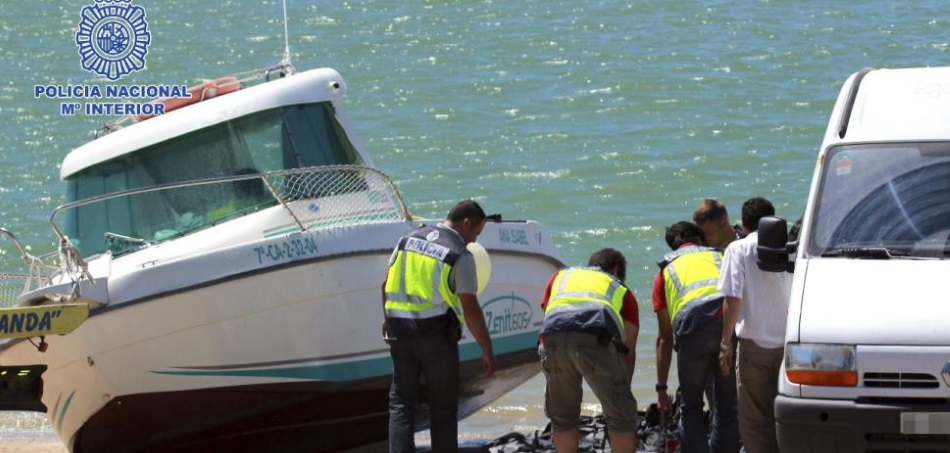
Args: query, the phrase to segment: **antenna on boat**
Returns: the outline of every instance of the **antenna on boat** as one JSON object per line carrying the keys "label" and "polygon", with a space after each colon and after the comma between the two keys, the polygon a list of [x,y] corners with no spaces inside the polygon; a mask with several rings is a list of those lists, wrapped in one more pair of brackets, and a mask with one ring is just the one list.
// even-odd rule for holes
{"label": "antenna on boat", "polygon": [[285,39],[285,48],[282,60],[281,61],[281,65],[287,66],[291,66],[291,57],[289,45],[288,19],[287,12],[286,0],[283,0],[283,16]]}

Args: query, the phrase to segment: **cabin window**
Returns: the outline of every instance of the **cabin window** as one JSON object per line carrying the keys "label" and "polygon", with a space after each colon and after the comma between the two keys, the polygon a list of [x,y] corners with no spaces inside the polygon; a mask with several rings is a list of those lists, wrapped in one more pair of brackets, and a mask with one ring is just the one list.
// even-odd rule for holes
{"label": "cabin window", "polygon": [[[131,152],[88,168],[67,178],[69,202],[120,191],[199,179],[317,166],[364,163],[338,123],[332,103],[322,103],[288,106],[256,113],[218,124]],[[144,193],[84,205],[65,213],[66,231],[85,256],[110,250],[119,253],[139,247],[142,243],[158,241],[187,234],[276,203],[258,179],[231,183],[195,186]]]}

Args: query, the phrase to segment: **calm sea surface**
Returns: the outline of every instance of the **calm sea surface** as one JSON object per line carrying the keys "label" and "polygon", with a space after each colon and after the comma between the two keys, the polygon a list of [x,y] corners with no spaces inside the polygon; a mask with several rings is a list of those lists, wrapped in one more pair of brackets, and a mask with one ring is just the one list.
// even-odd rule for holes
{"label": "calm sea surface", "polygon": [[[535,219],[549,227],[567,264],[581,264],[593,250],[610,245],[624,252],[629,262],[627,282],[640,300],[641,322],[635,392],[642,406],[654,400],[656,320],[650,307],[650,287],[655,271],[654,261],[665,252],[662,226],[690,217],[695,205],[705,196],[723,200],[736,222],[742,202],[753,195],[772,199],[780,216],[798,218],[803,208],[818,146],[840,85],[849,74],[864,67],[939,66],[949,62],[946,0],[906,2],[748,1],[670,1],[458,0],[312,2],[289,0],[291,47],[297,69],[331,66],[341,72],[351,89],[345,104],[377,166],[395,179],[415,215],[440,217],[456,199],[475,196],[487,210],[512,218]],[[0,225],[11,229],[38,254],[53,249],[47,222],[52,208],[64,201],[58,166],[68,151],[89,140],[102,118],[59,115],[59,100],[33,99],[34,84],[106,84],[81,69],[75,39],[80,10],[93,0],[5,0],[0,3]],[[152,39],[145,70],[122,79],[121,84],[185,84],[278,62],[284,45],[280,3],[273,0],[190,1],[186,0],[135,0],[146,9]],[[513,430],[527,431],[543,427],[543,379],[538,377],[461,423],[460,434],[463,439],[491,438]],[[43,418],[30,414],[0,414],[0,439],[53,436]],[[4,242],[0,270],[17,265],[17,254]]]}

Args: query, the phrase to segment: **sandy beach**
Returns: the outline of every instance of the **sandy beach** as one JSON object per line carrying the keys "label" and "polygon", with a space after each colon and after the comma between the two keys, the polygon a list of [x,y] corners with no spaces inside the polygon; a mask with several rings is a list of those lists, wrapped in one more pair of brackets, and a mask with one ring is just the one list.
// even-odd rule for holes
{"label": "sandy beach", "polygon": [[[15,440],[0,440],[0,453],[68,453],[68,449],[61,443],[55,440],[33,439],[19,439]],[[348,451],[347,453],[368,453],[381,451],[385,451],[386,443],[378,443]],[[428,451],[426,445],[419,444],[420,452],[424,452]],[[459,451],[468,451],[464,448]]]}
{"label": "sandy beach", "polygon": [[0,453],[64,453],[68,452],[67,448],[57,440],[35,439],[19,439],[17,440],[4,440],[0,441]]}

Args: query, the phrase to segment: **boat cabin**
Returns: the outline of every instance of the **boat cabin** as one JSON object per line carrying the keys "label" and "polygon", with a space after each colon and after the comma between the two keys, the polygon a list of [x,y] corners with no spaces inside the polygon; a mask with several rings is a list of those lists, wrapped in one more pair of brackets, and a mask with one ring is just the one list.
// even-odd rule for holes
{"label": "boat cabin", "polygon": [[[68,202],[75,202],[118,192],[213,178],[230,179],[216,183],[204,183],[151,191],[140,191],[124,196],[78,206],[63,213],[64,232],[85,256],[111,251],[115,255],[152,243],[182,236],[278,204],[263,179],[254,175],[274,171],[334,165],[367,165],[369,159],[350,138],[335,101],[343,91],[341,78],[333,70],[315,70],[274,81],[188,106],[111,133],[73,151],[63,164],[62,176],[66,183]],[[284,105],[281,89],[299,91],[300,82],[315,85],[313,99],[291,99]],[[221,111],[234,113],[222,119]]]}

